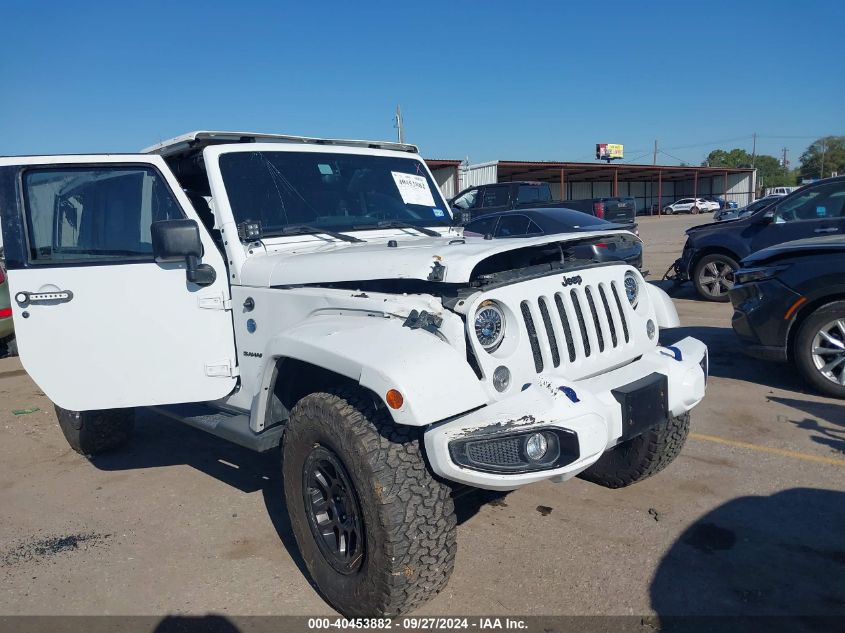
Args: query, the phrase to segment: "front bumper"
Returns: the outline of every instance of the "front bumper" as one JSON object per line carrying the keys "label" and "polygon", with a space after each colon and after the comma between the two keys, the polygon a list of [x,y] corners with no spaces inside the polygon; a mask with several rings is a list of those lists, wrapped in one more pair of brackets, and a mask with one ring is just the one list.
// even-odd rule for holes
{"label": "front bumper", "polygon": [[[514,396],[459,417],[433,425],[424,434],[425,448],[433,471],[446,479],[476,487],[495,490],[510,490],[542,480],[562,481],[571,478],[597,461],[602,454],[620,441],[623,431],[622,409],[612,392],[654,373],[666,376],[668,388],[667,402],[670,415],[679,416],[698,404],[704,396],[706,384],[707,348],[702,342],[688,336],[669,348],[658,347],[631,363],[615,370],[571,383],[552,374],[542,376]],[[569,463],[549,469],[514,473],[485,472],[459,465],[453,459],[450,449],[451,443],[469,438],[484,439],[535,430],[557,430],[576,437],[578,450]]]}
{"label": "front bumper", "polygon": [[672,274],[667,273],[667,277],[678,282],[688,281],[691,277],[691,265],[694,253],[694,249],[688,239],[683,249],[681,257],[676,260],[670,269]]}
{"label": "front bumper", "polygon": [[735,286],[729,294],[734,310],[732,317],[732,327],[744,346],[743,351],[751,356],[766,360],[787,361],[787,340],[794,317],[790,310],[802,297],[777,279],[771,278]]}

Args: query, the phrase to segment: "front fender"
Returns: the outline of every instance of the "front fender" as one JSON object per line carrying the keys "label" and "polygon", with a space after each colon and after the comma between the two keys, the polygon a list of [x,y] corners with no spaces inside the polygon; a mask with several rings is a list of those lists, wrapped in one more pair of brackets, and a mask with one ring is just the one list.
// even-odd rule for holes
{"label": "front fender", "polygon": [[648,295],[655,312],[655,317],[657,322],[657,326],[662,329],[679,327],[680,323],[678,314],[673,302],[667,293],[652,283],[647,283]]}
{"label": "front fender", "polygon": [[358,316],[325,315],[317,316],[268,340],[265,356],[273,363],[280,357],[301,360],[353,379],[379,396],[384,401],[387,390],[396,389],[403,395],[404,403],[398,410],[387,407],[396,423],[415,426],[425,426],[484,405],[488,399],[478,379],[463,356],[451,346],[430,332],[404,327],[400,319]]}

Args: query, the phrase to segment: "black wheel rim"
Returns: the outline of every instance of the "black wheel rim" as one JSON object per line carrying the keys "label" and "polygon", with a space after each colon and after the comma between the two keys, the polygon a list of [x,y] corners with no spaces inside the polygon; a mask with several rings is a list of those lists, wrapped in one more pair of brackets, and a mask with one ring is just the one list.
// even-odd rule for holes
{"label": "black wheel rim", "polygon": [[316,446],[305,460],[303,475],[303,491],[306,514],[314,538],[323,556],[335,570],[343,574],[352,574],[360,568],[364,557],[364,529],[360,507],[355,489],[345,468],[334,452],[322,446]]}

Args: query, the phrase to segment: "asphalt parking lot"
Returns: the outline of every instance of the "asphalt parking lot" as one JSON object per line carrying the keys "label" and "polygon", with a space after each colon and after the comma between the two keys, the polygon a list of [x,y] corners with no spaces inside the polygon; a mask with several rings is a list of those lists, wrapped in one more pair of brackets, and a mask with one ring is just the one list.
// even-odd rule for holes
{"label": "asphalt parking lot", "polygon": [[[698,301],[689,286],[673,292],[682,322],[680,331],[661,333],[666,342],[692,334],[710,346],[711,376],[707,398],[694,412],[692,435],[681,456],[665,472],[628,489],[610,490],[579,480],[561,484],[540,484],[506,495],[469,494],[458,499],[459,550],[455,573],[445,592],[423,607],[418,614],[504,615],[602,614],[611,615],[845,614],[845,404],[813,394],[791,368],[742,357],[730,328],[731,306]],[[332,614],[305,576],[287,523],[276,455],[259,455],[148,413],[141,415],[131,450],[88,461],[67,448],[49,402],[13,358],[0,363],[0,614]],[[708,220],[700,215],[641,219],[648,279],[658,279],[681,250],[685,228]]]}

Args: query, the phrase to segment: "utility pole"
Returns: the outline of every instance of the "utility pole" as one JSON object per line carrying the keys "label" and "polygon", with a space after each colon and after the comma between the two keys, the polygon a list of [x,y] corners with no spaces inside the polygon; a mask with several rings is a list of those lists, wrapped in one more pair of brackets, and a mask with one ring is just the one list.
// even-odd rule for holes
{"label": "utility pole", "polygon": [[400,105],[397,105],[395,116],[395,126],[398,131],[398,143],[404,143],[403,122]]}
{"label": "utility pole", "polygon": [[753,143],[751,159],[751,166],[753,169],[755,165],[756,153],[756,148],[757,132],[753,133]]}
{"label": "utility pole", "polygon": [[784,170],[788,170],[788,162],[787,157],[788,149],[789,148],[786,147],[782,148],[782,154],[783,156],[782,161],[782,165],[784,169]]}
{"label": "utility pole", "polygon": [[656,140],[654,141],[653,160],[653,165],[656,165],[657,163],[658,145],[658,141]]}

